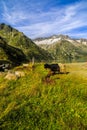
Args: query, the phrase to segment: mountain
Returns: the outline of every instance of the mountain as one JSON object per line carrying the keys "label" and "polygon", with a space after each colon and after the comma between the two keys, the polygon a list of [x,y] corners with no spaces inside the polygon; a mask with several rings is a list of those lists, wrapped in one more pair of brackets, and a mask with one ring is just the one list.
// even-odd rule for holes
{"label": "mountain", "polygon": [[23,51],[19,49],[7,44],[7,43],[4,38],[3,39],[0,35],[0,61],[4,60],[3,61],[3,62],[8,61],[12,64],[17,65],[21,64],[23,62],[27,61],[25,54],[22,52]]}
{"label": "mountain", "polygon": [[[52,60],[52,56],[45,50],[36,45],[31,39],[26,36],[21,32],[20,32],[17,30],[11,27],[10,25],[7,25],[3,23],[1,24],[0,25],[0,36],[3,40],[4,38],[5,43],[10,55],[13,53],[11,53],[12,51],[11,52],[12,48],[15,54],[16,55],[15,51],[16,53],[16,51],[22,54],[23,56],[20,56],[18,59],[19,62],[21,58],[22,57],[23,57],[24,60],[24,55],[26,56],[27,61],[32,61],[30,60],[34,57],[36,61],[41,61]],[[0,46],[0,48],[4,53],[3,52],[2,59],[4,59],[4,57],[8,57],[7,53],[5,49],[3,50],[4,49]],[[1,45],[3,44],[0,44]],[[13,58],[12,59],[13,61]]]}
{"label": "mountain", "polygon": [[45,38],[40,38],[34,39],[34,42],[39,46],[46,50],[48,50],[49,54],[50,52],[51,54],[54,58],[56,60],[59,62],[73,62],[82,61],[86,61],[87,59],[87,39],[75,39],[71,38],[67,35],[53,35],[53,36]]}
{"label": "mountain", "polygon": [[55,43],[59,41],[65,40],[70,42],[73,43],[80,43],[84,45],[87,45],[87,39],[82,39],[84,38],[78,39],[73,39],[68,36],[69,35],[65,35],[59,34],[61,35],[54,35],[50,37],[42,38],[37,38],[33,40],[37,45],[42,44],[51,44]]}

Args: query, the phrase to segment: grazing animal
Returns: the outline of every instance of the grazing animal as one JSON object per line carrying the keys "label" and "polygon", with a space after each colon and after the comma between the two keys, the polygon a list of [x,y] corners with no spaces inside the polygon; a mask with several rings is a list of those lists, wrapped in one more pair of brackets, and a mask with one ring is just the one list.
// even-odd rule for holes
{"label": "grazing animal", "polygon": [[0,71],[4,72],[5,71],[10,69],[11,67],[11,65],[9,64],[0,64]]}
{"label": "grazing animal", "polygon": [[47,69],[47,68],[51,70],[55,75],[56,72],[60,73],[60,66],[57,64],[44,64],[44,68]]}
{"label": "grazing animal", "polygon": [[0,65],[0,71],[3,72],[4,72],[4,65],[2,65],[4,64]]}

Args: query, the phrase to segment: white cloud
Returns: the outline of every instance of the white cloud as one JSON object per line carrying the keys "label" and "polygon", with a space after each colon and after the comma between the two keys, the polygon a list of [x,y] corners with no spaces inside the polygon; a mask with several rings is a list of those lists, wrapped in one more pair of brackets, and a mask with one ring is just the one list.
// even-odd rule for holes
{"label": "white cloud", "polygon": [[[18,5],[13,7],[10,10],[8,7],[4,2],[3,6],[4,8],[3,19],[7,22],[26,34],[28,36],[32,38],[37,37],[49,35],[61,33],[72,34],[70,33],[71,31],[73,36],[75,34],[76,37],[75,31],[74,33],[75,29],[79,30],[77,29],[81,27],[87,26],[87,14],[86,16],[87,8],[87,3],[86,1],[82,1],[77,3],[78,2],[71,4],[73,5],[67,5],[60,7],[53,8],[55,7],[53,7],[48,10],[44,11],[40,8],[35,8],[35,5],[27,3],[29,4],[25,6],[28,8],[18,6],[20,7],[17,10]],[[80,36],[81,34],[82,33],[77,31]],[[40,6],[41,3],[36,4],[39,6]],[[84,32],[83,33],[85,36]]]}
{"label": "white cloud", "polygon": [[6,5],[3,1],[3,11],[2,15],[4,20],[5,21],[10,24],[14,25],[22,21],[27,19],[26,13],[22,10],[21,11],[19,7],[18,9],[16,5],[16,7],[14,6],[10,8],[7,6]]}

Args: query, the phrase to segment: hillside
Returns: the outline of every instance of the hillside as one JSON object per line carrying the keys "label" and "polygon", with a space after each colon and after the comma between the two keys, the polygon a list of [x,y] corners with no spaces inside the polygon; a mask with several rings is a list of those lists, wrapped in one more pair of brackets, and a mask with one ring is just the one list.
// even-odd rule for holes
{"label": "hillside", "polygon": [[34,40],[35,43],[39,46],[45,49],[46,51],[47,49],[49,53],[50,52],[56,61],[57,60],[59,62],[69,62],[86,61],[87,59],[87,39],[73,39],[66,35],[54,35],[54,36],[46,38],[39,38]]}
{"label": "hillside", "polygon": [[[46,79],[46,75],[48,74],[48,70],[44,69],[43,64],[35,64],[35,67],[33,71],[29,66],[25,68],[25,67],[21,66],[16,68],[9,73],[10,77],[12,78],[12,74],[16,74],[21,71],[22,76],[23,77],[19,77],[16,79],[11,79],[9,80],[4,77],[7,77],[8,73],[0,73],[0,129],[3,130],[72,130],[87,130],[87,63],[72,63],[70,64],[66,64],[66,71],[70,72],[67,74],[60,74],[49,77],[51,78]],[[23,72],[25,75],[22,74]]]}
{"label": "hillside", "polygon": [[5,41],[6,40],[1,37],[0,38],[0,60],[7,61],[9,61],[11,64],[16,65],[20,64],[27,61],[25,54],[22,52],[23,51],[19,49],[7,44],[7,42]]}
{"label": "hillside", "polygon": [[30,60],[34,57],[36,61],[38,61],[51,60],[52,58],[50,54],[46,51],[37,46],[35,43],[21,32],[19,32],[19,31],[15,29],[10,26],[3,23],[1,24],[0,25],[0,36],[4,38],[7,44],[11,46],[19,49],[25,54],[28,61],[32,61]]}

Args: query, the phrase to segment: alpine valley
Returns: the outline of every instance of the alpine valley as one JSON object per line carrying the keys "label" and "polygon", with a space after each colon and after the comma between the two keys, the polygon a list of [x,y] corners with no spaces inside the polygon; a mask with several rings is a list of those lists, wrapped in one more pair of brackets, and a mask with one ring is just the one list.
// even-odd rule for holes
{"label": "alpine valley", "polygon": [[87,39],[75,39],[68,37],[70,36],[64,35],[54,35],[49,37],[43,38],[39,38],[32,40],[25,35],[24,34],[23,32],[19,32],[17,29],[15,29],[9,25],[3,23],[1,24],[0,25],[0,61],[5,60],[3,61],[8,61],[15,65],[17,65],[26,62],[30,62],[34,57],[35,61],[41,62],[42,61],[48,62],[52,61],[59,62],[80,62],[87,61]]}

